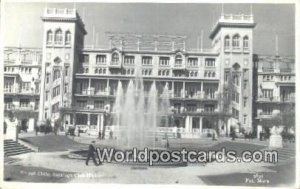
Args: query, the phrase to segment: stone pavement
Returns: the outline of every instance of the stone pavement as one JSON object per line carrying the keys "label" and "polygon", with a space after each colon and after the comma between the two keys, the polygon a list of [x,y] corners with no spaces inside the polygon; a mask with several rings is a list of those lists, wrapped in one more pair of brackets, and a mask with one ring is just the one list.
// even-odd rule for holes
{"label": "stone pavement", "polygon": [[71,180],[71,182],[84,182],[117,183],[132,183],[140,184],[144,183],[159,184],[201,184],[199,185],[205,184],[200,176],[218,175],[236,173],[246,173],[267,172],[274,172],[273,170],[266,168],[264,163],[218,163],[214,162],[205,165],[199,164],[191,166],[183,167],[166,168],[162,167],[138,167],[129,165],[104,163],[102,166],[95,166],[90,162],[89,166],[86,166],[84,161],[82,160],[69,159],[64,157],[68,152],[47,152],[43,153],[34,153],[19,155],[20,161],[12,163],[12,165],[40,167],[59,171],[84,173],[88,176],[80,177],[76,177]]}

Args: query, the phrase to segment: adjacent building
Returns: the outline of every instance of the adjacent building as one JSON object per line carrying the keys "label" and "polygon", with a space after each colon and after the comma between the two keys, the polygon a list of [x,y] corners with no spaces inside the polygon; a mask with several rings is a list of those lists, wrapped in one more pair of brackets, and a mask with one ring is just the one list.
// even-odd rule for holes
{"label": "adjacent building", "polygon": [[19,125],[23,131],[24,130],[33,131],[36,122],[38,118],[38,114],[40,94],[41,64],[42,66],[42,53],[41,49],[26,48],[14,47],[6,47],[4,50],[4,104],[5,116],[8,117],[13,114],[18,119]]}
{"label": "adjacent building", "polygon": [[[279,55],[273,56],[254,55],[254,77],[253,79],[255,84],[254,87],[254,97],[255,107],[254,112],[255,124],[254,124],[257,129],[257,133],[263,130],[269,130],[273,125],[275,120],[284,114],[295,114],[295,61],[293,57],[280,57]],[[292,124],[293,121],[284,124],[289,127],[293,127],[296,125],[286,125],[287,124]]]}

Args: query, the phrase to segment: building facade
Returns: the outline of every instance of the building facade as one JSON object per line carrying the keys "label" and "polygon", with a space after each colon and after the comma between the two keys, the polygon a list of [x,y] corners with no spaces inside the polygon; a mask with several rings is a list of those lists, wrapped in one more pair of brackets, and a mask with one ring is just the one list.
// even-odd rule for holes
{"label": "building facade", "polygon": [[[254,55],[253,59],[254,59],[254,93],[255,102],[254,117],[256,121],[257,132],[265,131],[270,129],[276,123],[276,119],[281,117],[285,117],[288,119],[295,119],[295,100],[295,61],[293,57],[268,56],[258,55]],[[280,124],[292,128],[295,126],[295,122],[292,120],[282,120],[284,121],[277,120],[278,124]]]}
{"label": "building facade", "polygon": [[[38,69],[40,93],[33,101],[39,103],[38,120],[43,121],[48,119],[54,122],[58,121],[65,128],[72,126],[77,127],[86,127],[91,131],[104,131],[106,126],[112,125],[111,118],[114,114],[114,107],[117,85],[120,80],[125,89],[130,79],[134,79],[140,69],[143,78],[145,95],[149,92],[151,84],[155,81],[160,96],[167,82],[169,88],[170,108],[173,113],[168,127],[177,128],[187,137],[197,137],[206,129],[217,129],[220,135],[227,135],[232,127],[238,131],[247,130],[253,130],[254,121],[260,111],[260,99],[253,95],[260,91],[258,87],[264,74],[260,72],[259,66],[256,67],[252,64],[258,62],[253,60],[253,29],[255,25],[253,15],[232,15],[222,14],[212,29],[209,37],[212,42],[212,49],[191,49],[186,47],[185,36],[158,35],[118,33],[107,33],[109,43],[108,47],[89,46],[84,43],[84,37],[87,33],[83,22],[75,9],[51,9],[47,8],[42,17],[44,28],[43,48],[39,51],[42,55],[41,62],[35,67]],[[276,82],[272,87],[277,87],[283,96],[290,94],[285,89],[287,82],[283,81]],[[7,105],[12,94],[5,93]],[[8,82],[9,73],[4,76]],[[273,96],[280,96],[276,91]],[[8,62],[4,65],[9,68]]]}
{"label": "building facade", "polygon": [[42,53],[41,49],[26,48],[14,47],[8,47],[4,49],[4,111],[6,118],[13,114],[17,117],[18,123],[22,130],[33,131],[35,124],[38,119],[38,114],[40,94],[41,64],[42,66]]}

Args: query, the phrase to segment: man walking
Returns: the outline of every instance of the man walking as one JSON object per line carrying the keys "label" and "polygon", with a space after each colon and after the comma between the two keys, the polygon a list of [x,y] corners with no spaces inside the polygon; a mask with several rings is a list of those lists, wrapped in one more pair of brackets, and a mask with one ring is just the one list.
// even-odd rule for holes
{"label": "man walking", "polygon": [[95,143],[95,141],[91,141],[93,142],[89,145],[88,154],[86,161],[86,165],[88,166],[88,163],[91,157],[93,161],[96,166],[103,164],[99,161],[99,162],[98,164],[95,158],[96,150],[93,144]]}

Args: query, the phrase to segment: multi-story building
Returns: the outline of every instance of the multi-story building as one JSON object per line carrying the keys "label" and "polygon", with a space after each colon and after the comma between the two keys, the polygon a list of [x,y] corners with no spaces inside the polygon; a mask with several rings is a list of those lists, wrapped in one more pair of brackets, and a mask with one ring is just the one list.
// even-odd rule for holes
{"label": "multi-story building", "polygon": [[[183,127],[185,133],[199,133],[204,128],[219,127],[221,131],[226,132],[229,126],[237,126],[251,129],[252,123],[252,34],[255,25],[252,15],[222,15],[211,31],[212,49],[207,50],[201,49],[186,49],[185,36],[139,35],[109,33],[110,46],[106,48],[89,47],[84,44],[84,36],[86,32],[82,20],[74,9],[46,9],[42,19],[44,23],[43,56],[40,98],[42,102],[39,111],[39,120],[49,119],[54,120],[61,119],[64,126],[75,125],[87,126],[92,129],[100,130],[109,122],[105,120],[106,110],[112,115],[117,84],[120,80],[125,87],[129,80],[134,78],[138,67],[141,67],[146,94],[149,90],[151,83],[156,82],[159,94],[167,81],[169,85],[171,106],[174,111],[174,119],[173,126]],[[226,120],[220,120],[225,116]]]}
{"label": "multi-story building", "polygon": [[[12,94],[5,93],[5,100],[6,106],[18,103],[18,107],[24,104],[25,99],[17,97],[25,95],[27,97],[26,106],[37,104],[40,99],[38,120],[43,121],[49,119],[53,122],[59,120],[64,127],[73,126],[84,126],[96,131],[103,130],[105,125],[110,125],[109,117],[113,117],[117,85],[120,80],[125,89],[130,79],[134,79],[137,71],[141,69],[146,97],[151,85],[155,81],[160,96],[164,87],[168,82],[170,97],[170,105],[173,112],[172,119],[170,126],[179,128],[188,137],[196,136],[206,128],[218,128],[221,134],[228,133],[231,126],[235,127],[239,132],[243,128],[247,130],[252,130],[252,116],[253,62],[252,58],[253,50],[253,30],[255,23],[252,15],[231,15],[223,14],[212,29],[209,37],[212,41],[212,49],[191,49],[186,47],[185,36],[129,34],[125,33],[107,33],[109,44],[107,48],[84,45],[84,37],[87,33],[83,22],[75,9],[52,9],[46,8],[42,18],[44,25],[44,36],[42,50],[38,50],[39,59],[35,59],[29,64],[24,63],[19,56],[14,66],[22,68],[26,66],[31,68],[31,72],[37,77],[30,77],[30,97],[24,93],[17,93],[16,97]],[[29,77],[23,77],[19,71],[17,75],[5,73],[5,85],[7,89],[15,88],[19,80],[26,83]],[[5,66],[7,70],[10,65],[8,57]],[[38,88],[40,83],[40,95],[36,95]],[[40,75],[41,83],[37,82]],[[42,53],[42,64],[40,61]]]}
{"label": "multi-story building", "polygon": [[40,49],[24,48],[18,48],[8,47],[4,49],[4,105],[5,115],[14,114],[18,121],[20,127],[24,130],[33,131],[35,124],[38,119],[38,113],[40,94],[40,81],[42,57],[42,52]]}
{"label": "multi-story building", "polygon": [[[254,55],[254,80],[254,94],[255,98],[254,101],[255,105],[254,112],[254,118],[256,119],[257,131],[259,132],[263,130],[266,130],[273,126],[274,122],[274,118],[278,118],[280,114],[285,113],[294,113],[295,109],[295,65],[294,58],[290,57],[270,56]],[[284,125],[287,126],[292,127],[295,125]]]}

